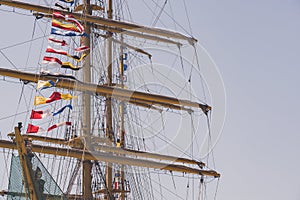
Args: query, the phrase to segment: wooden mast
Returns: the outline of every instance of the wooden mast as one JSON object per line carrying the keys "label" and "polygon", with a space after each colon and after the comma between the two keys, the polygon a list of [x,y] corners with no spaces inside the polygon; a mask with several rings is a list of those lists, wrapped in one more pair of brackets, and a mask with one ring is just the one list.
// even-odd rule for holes
{"label": "wooden mast", "polygon": [[[133,158],[115,155],[110,153],[96,151],[92,152],[87,151],[83,150],[66,148],[53,147],[45,145],[38,145],[32,144],[32,151],[35,152],[45,154],[50,154],[58,156],[71,157],[80,159],[100,161],[101,162],[107,162],[114,163],[122,165],[129,165],[143,167],[156,169],[176,172],[180,172],[215,177],[220,177],[220,174],[215,171],[211,170],[204,170],[198,167],[197,168],[189,167],[185,165],[181,164],[175,164],[163,162],[159,162],[150,160]],[[4,140],[0,140],[0,148],[16,149],[16,146],[14,142]]]}
{"label": "wooden mast", "polygon": [[[120,104],[120,116],[121,120],[120,125],[120,145],[123,149],[125,146],[124,139],[125,141],[124,135],[125,131],[124,124],[124,101],[121,101]],[[124,53],[123,49],[124,49],[123,41],[123,37],[121,34],[121,38],[120,55],[120,72],[121,88],[124,89]]]}
{"label": "wooden mast", "polygon": [[[107,96],[106,101],[106,136],[113,145],[114,139],[113,127],[112,120],[112,100],[111,96]],[[107,65],[107,84],[108,86],[112,86],[112,61],[113,63],[112,54],[112,33],[108,31],[107,34],[106,47],[107,61],[106,59]],[[112,191],[112,163],[107,162],[106,164],[105,177],[107,193],[104,197],[106,199],[111,199]],[[112,19],[113,15],[113,7],[112,0],[108,0],[108,2],[107,15],[108,19]]]}
{"label": "wooden mast", "polygon": [[56,84],[56,87],[61,88],[72,90],[83,91],[81,92],[87,91],[91,95],[96,94],[104,96],[114,96],[114,98],[121,99],[129,102],[146,104],[150,106],[155,105],[173,109],[178,109],[182,108],[184,110],[185,107],[189,107],[198,109],[202,109],[205,114],[212,109],[209,105],[182,99],[160,95],[147,93],[125,89],[107,86],[108,85],[100,85],[88,83],[84,83],[70,78],[62,77],[58,75],[44,74],[35,74],[26,72],[22,72],[14,70],[0,68],[0,75],[20,79],[24,81],[34,82],[36,83],[40,80],[51,80],[55,82],[58,80],[60,81]]}
{"label": "wooden mast", "polygon": [[[120,147],[124,149],[125,147],[125,136],[124,117],[124,101],[122,101],[121,100],[119,109],[121,110],[119,111],[120,117],[120,131],[119,129],[120,135]],[[123,48],[124,50],[123,41],[123,35],[121,35],[121,39],[120,54],[120,72],[121,88],[124,89],[124,53]],[[121,165],[121,170],[120,174],[121,182],[121,190],[125,190],[125,171],[125,166],[123,165]],[[120,196],[121,200],[125,200],[125,193],[121,193],[121,195]]]}
{"label": "wooden mast", "polygon": [[[120,112],[123,117],[124,101],[130,101],[126,98],[132,98],[137,103],[154,104],[158,97],[159,105],[171,104],[169,106],[173,105],[173,104],[181,106],[190,106],[200,108],[204,111],[209,111],[210,107],[206,105],[202,105],[198,103],[184,100],[183,101],[173,98],[165,97],[158,95],[153,95],[153,96],[139,92],[133,92],[130,95],[124,88],[123,77],[124,73],[123,58],[123,49],[121,52],[121,90],[111,87],[113,86],[112,77],[112,65],[113,61],[112,56],[112,43],[113,39],[112,37],[113,33],[108,30],[107,35],[107,71],[108,75],[106,84],[110,90],[116,91],[121,96]],[[83,182],[82,186],[83,200],[93,199],[91,184],[92,180],[91,169],[92,171],[92,164],[91,160],[96,160],[90,152],[94,151],[91,144],[91,92],[82,89],[83,93],[82,103],[84,104],[83,117],[83,130],[82,134],[85,139],[85,145],[89,151],[83,162]],[[130,163],[145,167],[147,163],[151,167],[158,169],[191,173],[218,177],[220,175],[213,171],[207,171],[187,168],[183,166],[172,165],[163,166],[164,164],[148,161],[140,160],[140,162],[136,162],[129,158],[122,158],[126,161],[119,161],[120,157],[115,160],[110,158],[109,152],[102,161],[107,163],[106,170],[106,182],[107,192],[105,195],[105,199],[111,199],[112,192],[112,163],[119,163],[122,167],[122,190],[124,190],[124,172],[123,174],[124,165]],[[194,38],[185,37],[179,34],[171,33],[164,30],[160,30],[162,33],[160,34],[159,29],[153,30],[147,27],[135,27],[134,25],[127,23],[121,23],[119,24],[112,20],[113,19],[112,0],[108,0],[107,16],[109,21],[104,20],[103,24],[108,23],[109,26],[115,26],[119,28],[124,28],[128,30],[132,30],[135,28],[141,29],[137,32],[146,33],[168,37],[169,34],[173,36],[172,38],[187,40],[192,43],[195,42]],[[105,93],[106,99],[106,136],[110,141],[110,145],[115,143],[112,120],[112,97],[115,93],[111,94],[109,93]],[[89,55],[83,66],[84,71],[83,74],[83,82],[91,85],[91,80],[90,60]],[[91,15],[92,11],[90,8],[90,0],[83,0],[84,8],[81,15]],[[124,149],[124,120],[122,116],[120,130],[120,144]],[[83,37],[81,41],[82,45],[90,46],[90,39]],[[85,31],[89,36],[91,32],[91,27],[88,22],[85,22]],[[125,199],[124,193],[121,194],[121,200]],[[75,151],[73,157],[79,157]],[[5,0],[0,0],[0,4],[2,2],[8,2]],[[123,45],[123,40],[121,40],[121,49]],[[131,96],[139,97],[138,99]],[[120,96],[113,96],[114,98]],[[50,153],[53,150],[49,150]]]}
{"label": "wooden mast", "polygon": [[[83,136],[85,140],[85,145],[88,150],[92,150],[91,143],[91,98],[90,94],[86,91],[84,91],[82,96],[83,110]],[[88,199],[92,199],[92,190],[91,186],[92,182],[92,164],[91,160],[89,160],[85,159],[84,161],[83,159],[82,182],[83,180],[82,187],[83,199],[88,200]],[[88,56],[85,60],[83,67],[83,81],[87,83],[91,83],[91,77],[90,56],[89,51],[87,52]],[[91,28],[89,23],[85,21],[84,24],[85,31],[88,36],[89,37],[81,37],[81,45],[84,45],[90,47],[90,40]],[[83,16],[92,14],[92,12],[90,8],[90,0],[83,0],[83,7],[82,14]]]}
{"label": "wooden mast", "polygon": [[[17,145],[20,159],[20,163],[22,167],[22,172],[25,184],[24,183],[25,192],[25,196],[27,199],[27,195],[28,195],[31,200],[38,200],[38,197],[42,197],[40,196],[44,194],[38,194],[36,190],[35,184],[32,175],[33,175],[32,170],[31,163],[28,158],[28,153],[25,146],[24,141],[21,135],[20,130],[22,126],[20,122],[18,126],[19,127],[15,127],[15,141]],[[29,194],[27,194],[27,191],[28,191]]]}
{"label": "wooden mast", "polygon": [[[85,15],[85,21],[97,24],[114,28],[123,29],[125,35],[127,30],[128,31],[132,31],[135,33],[142,33],[142,34],[146,33],[153,36],[160,36],[166,38],[176,39],[183,40],[187,41],[192,44],[196,43],[197,41],[195,38],[181,34],[182,33],[167,30],[163,29],[143,26],[126,22],[122,22],[97,16]],[[35,5],[27,3],[11,0],[0,0],[0,4],[14,7],[38,12],[46,14],[52,14],[54,10],[55,11],[59,11],[63,14],[70,14],[80,21],[81,17],[81,14],[79,13],[68,12],[47,7],[43,6]]]}
{"label": "wooden mast", "polygon": [[[195,165],[197,165],[204,168],[205,164],[203,162],[182,157],[171,156],[167,155],[148,152],[142,151],[133,150],[125,148],[111,147],[104,145],[98,144],[94,144],[94,149],[95,151],[112,153],[127,156],[134,156],[138,158],[140,157],[154,159],[162,161],[167,161],[190,164]],[[25,139],[31,138],[32,141],[39,141],[43,142],[56,144],[68,146],[73,148],[82,149],[84,148],[83,145],[74,145],[73,141],[72,140],[68,140],[56,138],[34,135],[23,135],[21,136]],[[15,133],[9,133],[8,136],[11,137],[15,137]],[[92,137],[92,141],[97,141],[98,137]]]}

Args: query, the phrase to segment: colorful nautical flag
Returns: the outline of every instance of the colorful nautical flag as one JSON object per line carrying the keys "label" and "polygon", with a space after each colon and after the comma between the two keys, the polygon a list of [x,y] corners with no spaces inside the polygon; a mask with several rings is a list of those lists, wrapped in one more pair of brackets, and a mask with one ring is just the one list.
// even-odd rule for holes
{"label": "colorful nautical flag", "polygon": [[82,46],[74,49],[76,50],[74,51],[80,52],[85,51],[91,49],[87,46]]}
{"label": "colorful nautical flag", "polygon": [[[126,71],[128,66],[126,65],[128,64],[123,64],[123,70]],[[122,68],[122,65],[120,64],[119,69],[121,72]]]}
{"label": "colorful nautical flag", "polygon": [[41,69],[40,74],[45,75],[54,76],[58,78],[65,78],[70,79],[77,80],[76,77],[71,74],[55,73],[53,73],[49,71]]}
{"label": "colorful nautical flag", "polygon": [[38,105],[49,103],[62,99],[65,100],[69,100],[73,98],[76,98],[69,94],[64,94],[57,92],[53,92],[51,96],[48,98],[41,96],[35,96],[34,103],[35,106]]}
{"label": "colorful nautical flag", "polygon": [[65,40],[60,40],[50,36],[48,39],[48,42],[56,45],[64,46],[68,45]]}
{"label": "colorful nautical flag", "polygon": [[27,129],[26,134],[35,133],[42,133],[46,131],[42,128],[38,126],[35,126],[31,124],[28,124],[28,125]]}
{"label": "colorful nautical flag", "polygon": [[[38,126],[32,125],[33,124],[28,124],[28,127],[26,132],[27,134],[34,133],[44,133],[45,131],[44,129]],[[46,130],[49,131],[50,131],[56,128],[63,126],[70,126],[73,124],[70,122],[61,122],[63,123],[58,123],[51,126]]]}
{"label": "colorful nautical flag", "polygon": [[57,58],[45,56],[43,58],[43,63],[48,64],[57,64],[55,65],[61,66],[62,62]]}
{"label": "colorful nautical flag", "polygon": [[79,66],[74,66],[72,63],[68,62],[63,62],[61,66],[61,68],[65,68],[73,70],[78,70],[82,68]]}
{"label": "colorful nautical flag", "polygon": [[55,6],[61,8],[62,10],[66,10],[69,11],[70,9],[66,7],[65,7],[57,2],[56,4],[55,2]]}
{"label": "colorful nautical flag", "polygon": [[50,103],[54,101],[56,101],[62,99],[61,97],[61,93],[57,92],[53,92],[51,96],[50,97],[45,99],[45,103]]}
{"label": "colorful nautical flag", "polygon": [[46,130],[49,131],[50,131],[58,127],[66,125],[66,126],[70,126],[73,124],[70,122],[61,122],[63,123],[58,123],[54,125],[53,125]]}
{"label": "colorful nautical flag", "polygon": [[69,3],[69,4],[73,5],[74,1],[75,0],[58,0],[65,3]]}
{"label": "colorful nautical flag", "polygon": [[85,33],[80,33],[72,31],[61,31],[55,28],[51,28],[51,34],[65,36],[83,36],[87,37],[87,34]]}
{"label": "colorful nautical flag", "polygon": [[35,96],[34,103],[35,107],[36,105],[45,104],[47,99],[48,98],[46,98],[42,96]]}
{"label": "colorful nautical flag", "polygon": [[41,89],[41,90],[53,87],[55,86],[55,83],[51,80],[46,81],[40,80],[39,80],[37,84],[37,89]]}
{"label": "colorful nautical flag", "polygon": [[53,53],[57,54],[66,55],[68,56],[69,54],[65,51],[57,49],[51,48],[53,47],[48,47],[46,50],[47,53]]}
{"label": "colorful nautical flag", "polygon": [[[43,63],[50,64],[55,64],[63,68],[69,68],[67,69],[78,70],[82,68],[79,66],[74,66],[72,63],[68,62],[62,62],[58,59],[53,57],[49,57],[45,56],[43,59]],[[80,61],[86,56],[85,54],[80,57],[82,58],[79,58],[79,60],[75,59],[79,57],[72,56],[68,56],[74,59],[79,62]]]}
{"label": "colorful nautical flag", "polygon": [[[78,62],[82,61],[86,56],[86,54],[82,54],[81,57],[80,57],[76,55],[71,55],[69,54],[65,51],[57,49],[51,48],[53,47],[48,47],[46,50],[47,53],[53,53],[58,54],[65,55],[72,58]],[[47,57],[44,59],[43,60],[49,61],[53,61],[53,59],[49,58],[51,57]],[[55,58],[54,59],[54,61],[58,63],[62,63],[61,62],[59,59]]]}
{"label": "colorful nautical flag", "polygon": [[84,28],[82,24],[71,15],[64,15],[59,12],[53,12],[53,17],[58,19],[62,19],[67,21],[70,22],[75,23],[77,27],[80,31],[80,32],[84,32]]}
{"label": "colorful nautical flag", "polygon": [[123,64],[124,70],[125,71],[126,71],[128,66],[126,65],[128,64]]}
{"label": "colorful nautical flag", "polygon": [[81,31],[75,24],[71,23],[63,23],[57,20],[53,19],[52,22],[52,26],[60,29],[70,31],[81,32]]}
{"label": "colorful nautical flag", "polygon": [[67,55],[72,58],[76,61],[79,62],[83,60],[87,55],[86,54],[82,54],[81,57],[80,57],[76,55]]}
{"label": "colorful nautical flag", "polygon": [[128,56],[128,54],[126,53],[124,53],[123,60],[127,60]]}
{"label": "colorful nautical flag", "polygon": [[71,109],[72,111],[72,107],[71,104],[69,104],[65,106],[60,109],[56,112],[53,113],[53,116],[55,116],[61,113],[67,108]]}
{"label": "colorful nautical flag", "polygon": [[61,108],[56,112],[52,112],[48,109],[44,111],[38,111],[32,110],[31,112],[30,119],[43,119],[47,117],[54,116],[55,116],[61,113],[67,108],[70,108],[68,109],[72,110],[72,108],[71,104],[69,104]]}
{"label": "colorful nautical flag", "polygon": [[52,114],[50,110],[48,109],[44,111],[38,111],[32,110],[30,117],[30,119],[42,119],[47,117],[52,116]]}

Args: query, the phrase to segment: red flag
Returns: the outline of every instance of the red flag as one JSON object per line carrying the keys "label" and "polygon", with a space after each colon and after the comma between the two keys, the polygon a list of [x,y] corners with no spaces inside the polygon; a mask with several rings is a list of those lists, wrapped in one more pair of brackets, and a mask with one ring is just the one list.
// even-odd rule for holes
{"label": "red flag", "polygon": [[51,48],[52,47],[48,47],[46,50],[46,52],[50,53],[54,53],[63,55],[67,55],[69,54],[65,51]]}
{"label": "red flag", "polygon": [[72,23],[63,23],[57,20],[53,19],[52,20],[52,26],[60,29],[69,31],[82,32],[78,26]]}
{"label": "red flag", "polygon": [[38,126],[35,126],[31,124],[28,124],[28,128],[27,129],[26,134],[33,133],[37,133],[44,132],[44,130]]}
{"label": "red flag", "polygon": [[59,63],[57,64],[62,65],[62,63],[58,58],[45,56],[43,58],[43,63]]}
{"label": "red flag", "polygon": [[59,12],[53,12],[53,17],[58,19],[62,19],[67,21],[75,23],[77,27],[80,31],[80,32],[84,32],[84,28],[79,21],[75,19],[72,15],[64,15]]}
{"label": "red flag", "polygon": [[54,101],[62,99],[61,98],[61,93],[57,92],[53,92],[51,96],[46,100],[46,103],[50,103]]}
{"label": "red flag", "polygon": [[31,114],[30,119],[42,119],[46,117],[51,116],[51,114],[50,110],[42,111],[38,111],[32,110]]}
{"label": "red flag", "polygon": [[87,46],[80,46],[82,47],[75,48],[75,51],[79,52],[91,49]]}
{"label": "red flag", "polygon": [[73,96],[67,93],[68,94],[64,94],[57,92],[53,92],[51,96],[48,98],[41,96],[35,96],[34,103],[35,106],[38,105],[49,103],[53,102],[54,101],[62,99],[65,100],[69,100],[73,98],[78,98],[75,96]]}
{"label": "red flag", "polygon": [[51,37],[50,38],[49,36],[48,41],[55,44],[60,44],[58,45],[64,46],[68,45],[65,40],[61,40]]}
{"label": "red flag", "polygon": [[49,127],[47,131],[50,131],[56,128],[64,125],[71,126],[72,125],[71,122],[61,122],[63,123],[59,123],[54,125],[50,127]]}

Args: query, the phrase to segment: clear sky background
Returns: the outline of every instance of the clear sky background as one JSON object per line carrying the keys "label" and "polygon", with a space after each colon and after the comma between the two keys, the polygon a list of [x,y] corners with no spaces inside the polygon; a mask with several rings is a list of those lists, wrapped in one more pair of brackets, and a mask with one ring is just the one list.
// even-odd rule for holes
{"label": "clear sky background", "polygon": [[[299,76],[300,72],[300,1],[294,0],[255,0],[249,1],[229,0],[225,1],[215,0],[206,1],[202,0],[197,1],[193,0],[186,3],[193,34],[209,53],[219,69],[225,85],[227,100],[227,112],[225,124],[221,137],[214,151],[216,163],[216,168],[222,175],[216,199],[225,200],[244,200],[289,199],[300,200],[300,176],[298,172],[300,165],[299,157],[300,149],[300,136],[299,132],[300,114],[300,94],[299,90],[300,82]],[[177,2],[169,1],[176,11],[174,17],[178,21],[189,31],[188,24],[183,6]],[[138,19],[149,23],[149,19]]]}
{"label": "clear sky background", "polygon": [[[225,125],[220,139],[214,151],[216,163],[216,169],[222,174],[216,199],[225,200],[262,200],[271,199],[275,200],[284,199],[300,200],[300,176],[298,170],[300,166],[299,156],[300,150],[300,136],[299,132],[300,116],[300,94],[299,90],[300,82],[300,0],[254,0],[250,1],[232,0],[223,1],[217,0],[193,0],[186,3],[193,34],[209,53],[219,69],[225,85],[227,100],[226,106],[227,110]],[[182,3],[170,1],[176,13],[173,17],[189,31],[188,23]],[[143,18],[138,20],[149,24],[150,19]]]}
{"label": "clear sky background", "polygon": [[[216,199],[223,200],[264,200],[268,199],[277,200],[285,199],[292,200],[300,200],[300,185],[299,176],[300,162],[299,158],[300,148],[300,105],[299,79],[300,73],[300,0],[257,0],[247,1],[229,0],[225,1],[215,0],[206,1],[202,0],[186,1],[192,28],[193,34],[206,49],[217,64],[225,84],[227,99],[227,115],[222,135],[214,151],[217,170],[222,174]],[[18,38],[22,31],[14,33],[15,42],[11,41],[11,38],[1,37],[1,48],[10,44],[25,40]],[[5,94],[9,97],[10,93],[0,81],[1,96]],[[1,56],[1,67],[8,64]],[[185,18],[184,10],[176,18]],[[9,109],[1,107],[1,113]],[[0,14],[0,22],[4,19]],[[2,105],[8,103],[1,100]],[[31,33],[27,33],[27,40]]]}
{"label": "clear sky background", "polygon": [[300,84],[299,74],[300,60],[300,2],[296,0],[266,0],[240,1],[236,0],[220,1],[215,0],[211,1],[199,1],[191,6],[192,2],[188,2],[192,12],[197,14],[197,18],[193,18],[193,23],[197,28],[197,37],[211,55],[218,66],[224,81],[227,97],[227,116],[222,136],[215,150],[217,168],[222,174],[218,195],[218,199],[225,200],[234,199],[253,200],[278,199],[300,199],[300,176],[298,171],[300,166],[299,156],[300,150],[300,136],[299,132],[300,112],[299,102],[300,98],[299,88]]}

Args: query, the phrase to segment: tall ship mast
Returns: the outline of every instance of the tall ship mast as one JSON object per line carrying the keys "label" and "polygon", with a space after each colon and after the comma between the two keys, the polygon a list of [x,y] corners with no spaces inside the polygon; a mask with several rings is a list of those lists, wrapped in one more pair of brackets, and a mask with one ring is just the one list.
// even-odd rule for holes
{"label": "tall ship mast", "polygon": [[[3,183],[0,193],[4,199],[29,199],[33,200],[56,199],[81,199],[85,200],[98,199],[123,200],[140,199],[213,199],[220,175],[214,168],[214,159],[210,152],[211,138],[210,118],[212,110],[200,69],[200,63],[196,48],[197,40],[189,34],[184,34],[179,31],[170,30],[162,21],[163,16],[167,16],[175,27],[183,28],[166,9],[169,3],[160,1],[149,3],[144,2],[146,6],[156,5],[151,12],[156,13],[151,26],[138,23],[138,19],[132,18],[131,6],[138,7],[138,3],[116,0],[61,0],[49,2],[25,2],[10,0],[0,0],[0,11],[6,15],[19,15],[20,19],[27,18],[33,26],[24,30],[32,30],[30,39],[1,47],[0,51],[7,66],[1,66],[0,70],[1,84],[17,83],[17,105],[13,114],[0,118],[12,127],[5,134],[0,126],[1,134],[0,147],[3,151],[2,155],[5,165],[3,169]],[[22,24],[10,23],[10,19],[6,18],[8,24],[22,32]],[[19,47],[22,53],[7,53]],[[137,9],[146,20],[148,15],[143,16],[143,10]]]}

